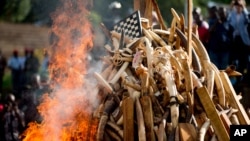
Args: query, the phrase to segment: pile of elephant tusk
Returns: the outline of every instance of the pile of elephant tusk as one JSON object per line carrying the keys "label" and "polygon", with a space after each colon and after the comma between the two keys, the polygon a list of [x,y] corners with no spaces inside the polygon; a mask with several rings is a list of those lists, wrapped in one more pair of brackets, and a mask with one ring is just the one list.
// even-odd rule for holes
{"label": "pile of elephant tusk", "polygon": [[204,141],[209,140],[229,141],[229,137],[230,125],[242,124],[243,125],[250,124],[249,118],[245,110],[239,101],[239,97],[236,93],[229,79],[227,72],[223,70],[219,70],[211,61],[205,48],[199,39],[195,31],[192,32],[191,43],[191,52],[188,52],[187,46],[189,42],[187,36],[188,35],[183,16],[179,16],[174,9],[170,9],[173,15],[172,25],[166,30],[151,28],[147,22],[147,19],[143,19],[143,37],[132,39],[126,37],[123,32],[119,33],[114,31],[110,31],[109,36],[111,43],[104,46],[108,55],[101,57],[104,64],[103,69],[100,73],[95,72],[94,75],[98,83],[100,103],[98,107],[94,112],[94,116],[98,118],[99,122],[97,129],[97,141],[103,141],[119,140],[130,141],[136,140],[141,141],[180,141]]}

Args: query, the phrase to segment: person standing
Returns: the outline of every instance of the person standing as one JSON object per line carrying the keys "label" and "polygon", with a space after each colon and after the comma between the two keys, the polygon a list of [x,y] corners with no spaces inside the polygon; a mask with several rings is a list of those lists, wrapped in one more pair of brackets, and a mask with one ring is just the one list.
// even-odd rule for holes
{"label": "person standing", "polygon": [[40,64],[39,59],[34,55],[34,51],[31,49],[29,52],[28,56],[25,62],[25,74],[26,72],[25,76],[27,81],[26,85],[28,85],[32,87],[33,88],[34,88],[38,87],[37,76],[38,76]]}
{"label": "person standing", "polygon": [[26,80],[27,82],[25,75],[25,64],[26,60],[28,57],[29,53],[29,49],[27,48],[25,48],[23,54],[24,55],[19,57],[19,58],[21,65],[21,70],[20,74],[21,72],[20,77],[21,85],[20,88],[21,86],[21,91],[23,91],[26,85]]}
{"label": "person standing", "polygon": [[3,91],[2,86],[3,88],[3,79],[5,71],[6,65],[7,67],[7,62],[5,57],[3,55],[1,49],[0,51],[0,93],[4,92]]}
{"label": "person standing", "polygon": [[213,19],[213,23],[210,24],[209,33],[210,31],[209,42],[209,46],[208,51],[211,61],[217,66],[219,70],[223,70],[227,68],[229,64],[229,57],[230,47],[232,43],[233,33],[233,28],[229,23],[227,19],[227,11],[225,7],[219,7],[218,10],[216,10],[210,9],[212,10],[210,11],[215,13],[212,15],[216,15]]}
{"label": "person standing", "polygon": [[203,44],[206,48],[207,50],[207,46],[209,34],[209,26],[208,22],[204,20],[202,15],[201,13],[201,9],[200,7],[196,7],[195,9],[194,7],[192,14],[193,14],[193,18],[194,22],[193,24],[198,27],[197,31],[198,29],[199,38]]}
{"label": "person standing", "polygon": [[247,72],[247,67],[249,54],[250,42],[250,38],[249,34],[247,30],[247,26],[249,22],[248,12],[246,8],[246,4],[244,0],[232,0],[231,5],[231,9],[228,16],[229,23],[231,24],[234,29],[233,34],[233,45],[231,49],[230,56],[230,62],[238,68],[235,69],[241,73],[242,73],[242,77],[237,79],[236,85],[240,84],[244,78]]}
{"label": "person standing", "polygon": [[13,93],[17,96],[17,94],[20,89],[20,77],[21,73],[20,75],[21,71],[21,62],[19,58],[19,55],[17,50],[13,50],[13,54],[9,59],[7,63],[8,68],[11,70],[12,84]]}
{"label": "person standing", "polygon": [[20,110],[17,103],[14,95],[12,94],[8,94],[6,100],[5,105],[4,112],[1,118],[0,125],[2,131],[0,132],[3,132],[3,137],[0,139],[3,139],[5,141],[21,141],[20,136],[21,138],[21,134],[25,129],[26,124],[24,119],[25,117],[25,116],[24,112]]}

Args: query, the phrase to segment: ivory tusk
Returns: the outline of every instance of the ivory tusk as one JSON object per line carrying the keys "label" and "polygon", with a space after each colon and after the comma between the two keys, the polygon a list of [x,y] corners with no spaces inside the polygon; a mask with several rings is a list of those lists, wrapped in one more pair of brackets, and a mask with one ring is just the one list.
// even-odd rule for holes
{"label": "ivory tusk", "polygon": [[120,69],[119,70],[110,82],[112,84],[114,84],[118,81],[122,74],[128,66],[129,64],[129,62],[124,62]]}
{"label": "ivory tusk", "polygon": [[108,77],[113,68],[113,64],[110,64],[109,66],[104,69],[101,73],[101,76],[104,78],[102,79],[108,80]]}
{"label": "ivory tusk", "polygon": [[230,118],[230,120],[233,126],[234,125],[240,125],[240,123],[236,115],[234,114],[232,114]]}
{"label": "ivory tusk", "polygon": [[206,120],[201,127],[199,131],[199,141],[204,141],[206,132],[208,131],[210,124],[210,119],[206,118]]}
{"label": "ivory tusk", "polygon": [[138,127],[138,135],[139,141],[146,141],[146,136],[144,135],[146,135],[145,131],[146,133],[145,127],[143,115],[142,108],[140,102],[138,98],[136,98],[135,101],[136,115]]}
{"label": "ivory tusk", "polygon": [[227,114],[228,117],[230,117],[234,114],[238,112],[238,109],[231,108],[229,112]]}
{"label": "ivory tusk", "polygon": [[[119,40],[120,40],[121,36],[121,33],[119,33],[115,31],[111,31],[111,37],[114,38],[114,37]],[[132,42],[134,40],[132,40],[126,36],[124,36],[125,43],[127,44]]]}
{"label": "ivory tusk", "polygon": [[176,19],[177,25],[180,25],[180,18],[176,11],[172,8],[171,7],[171,12],[174,18]]}
{"label": "ivory tusk", "polygon": [[160,44],[160,46],[167,46],[167,45],[163,39],[155,33],[153,31],[149,30],[148,31],[148,32],[154,40]]}
{"label": "ivory tusk", "polygon": [[103,77],[99,74],[95,72],[94,71],[94,75],[97,80],[98,80],[99,84],[100,84],[107,89],[109,93],[112,93],[113,92],[113,88],[109,85],[107,81],[103,79]]}
{"label": "ivory tusk", "polygon": [[214,82],[215,76],[215,72],[212,70],[207,70],[206,72],[205,70],[207,78],[210,78],[208,79],[206,79],[207,84],[207,88],[211,99],[213,98]]}
{"label": "ivory tusk", "polygon": [[150,41],[146,38],[143,39],[145,39],[146,47],[147,62],[147,64],[148,70],[150,75],[153,76],[152,67],[153,53],[153,47],[152,49]]}
{"label": "ivory tusk", "polygon": [[117,132],[119,136],[123,138],[123,130],[116,124],[110,121],[109,122],[108,120],[107,125],[111,127]]}
{"label": "ivory tusk", "polygon": [[219,100],[219,104],[224,107],[225,107],[226,100],[225,99],[225,94],[226,96],[223,84],[221,78],[219,74],[220,73],[216,66],[212,63],[210,63],[209,68],[211,68],[215,73],[214,72],[215,76],[214,74],[215,77],[214,78],[217,92]]}

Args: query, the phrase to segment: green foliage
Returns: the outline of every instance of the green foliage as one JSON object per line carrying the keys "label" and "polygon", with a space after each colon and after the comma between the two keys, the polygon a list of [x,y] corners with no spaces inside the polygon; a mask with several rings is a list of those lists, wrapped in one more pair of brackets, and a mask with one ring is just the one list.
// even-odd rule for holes
{"label": "green foliage", "polygon": [[[41,24],[50,22],[50,14],[55,11],[57,4],[62,0],[1,0],[0,4],[0,20],[12,22],[29,22],[33,23],[39,21],[41,22]],[[129,11],[133,8],[133,4],[134,0],[93,0],[93,6],[94,4],[93,11],[92,20],[98,22],[104,20],[104,18],[110,18],[109,15],[113,14],[117,14],[121,17],[127,16]],[[165,20],[168,26],[171,22],[172,16],[170,9],[173,8],[177,11],[178,14],[185,14],[185,8],[187,0],[167,0],[169,1],[163,0],[156,0],[161,11],[164,20]],[[206,14],[207,9],[207,4],[210,0],[193,0],[193,6],[198,6],[202,8],[204,14]],[[115,1],[121,2],[122,8],[117,11],[110,11],[109,6],[109,4]],[[232,0],[211,0],[214,2],[219,3],[229,4]]]}
{"label": "green foliage", "polygon": [[3,79],[3,86],[2,86],[4,91],[8,91],[12,89],[11,76],[11,74],[9,70],[7,72],[7,69]]}
{"label": "green foliage", "polygon": [[100,26],[98,25],[102,22],[101,19],[100,13],[99,15],[97,12],[93,11],[92,13],[91,11],[90,19],[93,25],[96,26]]}
{"label": "green foliage", "polygon": [[4,11],[1,15],[1,19],[5,21],[14,22],[21,22],[26,18],[30,11],[31,7],[31,0],[7,0],[4,7]]}

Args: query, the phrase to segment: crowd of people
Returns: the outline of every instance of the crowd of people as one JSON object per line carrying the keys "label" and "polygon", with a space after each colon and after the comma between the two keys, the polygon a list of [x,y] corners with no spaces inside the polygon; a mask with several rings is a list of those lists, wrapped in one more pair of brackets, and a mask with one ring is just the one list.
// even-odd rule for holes
{"label": "crowd of people", "polygon": [[213,63],[217,66],[219,70],[225,70],[229,67],[234,68],[241,74],[235,77],[230,77],[232,83],[237,93],[240,93],[243,85],[250,86],[250,15],[247,9],[245,0],[232,0],[230,7],[217,6],[215,5],[208,8],[208,17],[209,18],[205,19],[202,14],[201,8],[197,7],[193,8],[193,17],[194,25],[197,26],[198,32],[200,39],[206,48],[212,63]]}
{"label": "crowd of people", "polygon": [[[29,122],[39,119],[39,116],[36,108],[39,102],[39,97],[48,90],[49,84],[48,73],[49,57],[48,53],[45,49],[43,58],[41,60],[35,55],[34,50],[29,48],[25,48],[21,56],[19,50],[13,50],[11,57],[6,58],[0,49],[0,141],[17,141],[21,140],[20,137],[21,134],[27,126]],[[11,78],[11,90],[5,90],[3,87],[3,79],[6,74],[7,70],[9,70]]]}

